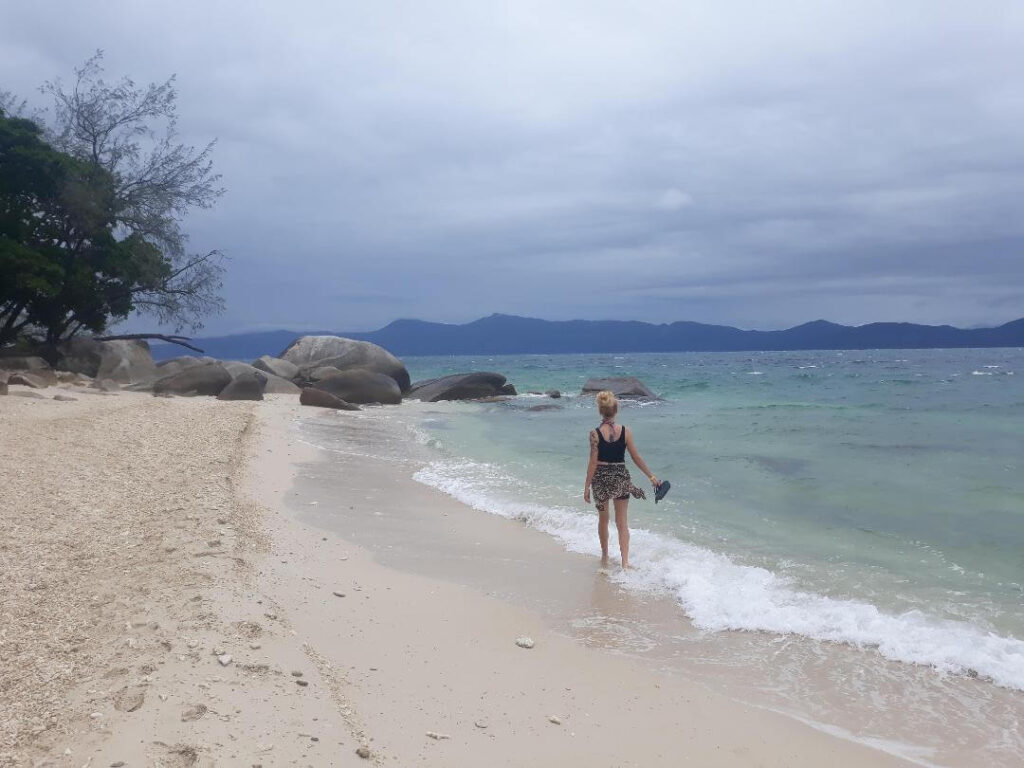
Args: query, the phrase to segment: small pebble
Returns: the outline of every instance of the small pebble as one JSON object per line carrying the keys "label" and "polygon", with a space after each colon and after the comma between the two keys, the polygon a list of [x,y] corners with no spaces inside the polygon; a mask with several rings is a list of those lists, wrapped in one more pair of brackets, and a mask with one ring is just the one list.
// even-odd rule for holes
{"label": "small pebble", "polygon": [[482,720],[478,720],[473,724],[478,728],[485,729],[488,727],[488,723],[486,721]]}
{"label": "small pebble", "polygon": [[232,655],[228,654],[222,654],[217,657],[219,662],[223,666],[227,666],[232,663],[233,659]]}
{"label": "small pebble", "polygon": [[117,761],[110,764],[110,768],[124,768],[122,767],[126,765],[124,761]]}
{"label": "small pebble", "polygon": [[437,740],[441,740],[450,739],[450,736],[446,734],[443,734],[431,731],[427,731],[426,734],[427,737]]}
{"label": "small pebble", "polygon": [[524,636],[516,639],[515,643],[518,647],[526,649],[531,649],[535,646],[533,639],[529,637]]}
{"label": "small pebble", "polygon": [[255,650],[257,650],[261,648],[261,644],[259,643],[255,643],[255,642],[249,644],[250,649]]}
{"label": "small pebble", "polygon": [[291,674],[294,677],[301,677],[303,676],[303,672],[299,671],[295,670],[297,671],[292,671]]}
{"label": "small pebble", "polygon": [[305,687],[309,685],[308,681],[307,681],[303,679],[296,679],[295,681],[297,685],[301,687]]}
{"label": "small pebble", "polygon": [[548,719],[550,723],[557,725],[561,725],[562,723],[561,719],[557,716],[551,714]]}
{"label": "small pebble", "polygon": [[362,746],[356,749],[356,754],[360,757],[364,759],[369,759],[371,755],[370,751],[366,746]]}
{"label": "small pebble", "polygon": [[334,593],[333,591],[333,595],[337,597],[343,598],[346,596],[345,593],[339,591],[335,591]]}

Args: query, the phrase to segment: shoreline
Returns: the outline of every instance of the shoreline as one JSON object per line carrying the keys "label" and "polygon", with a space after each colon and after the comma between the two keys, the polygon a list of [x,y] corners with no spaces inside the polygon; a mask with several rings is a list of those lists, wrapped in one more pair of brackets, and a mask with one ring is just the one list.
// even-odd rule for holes
{"label": "shoreline", "polygon": [[[616,610],[636,601],[604,577],[595,580],[591,564],[578,555],[571,567],[560,544],[516,522],[482,514],[378,461],[318,452],[288,421],[297,418],[340,424],[350,437],[355,430],[375,431],[375,413],[321,415],[292,408],[290,413],[260,411],[272,454],[289,454],[293,479],[286,487],[278,465],[276,479],[268,485],[269,471],[258,471],[261,498],[286,503],[293,521],[272,532],[275,541],[305,542],[306,552],[336,544],[342,561],[333,568],[319,557],[303,564],[303,577],[316,583],[351,572],[357,586],[343,601],[362,596],[376,617],[349,642],[335,636],[331,656],[376,672],[350,678],[349,700],[357,713],[384,712],[384,719],[367,717],[364,726],[389,758],[420,764],[519,764],[544,761],[557,753],[563,764],[677,765],[681,754],[701,765],[744,765],[754,756],[765,765],[909,765],[905,760],[764,709],[738,703],[677,675],[665,676],[663,666],[586,644],[557,630],[544,616],[545,593],[561,571],[569,599],[580,600],[579,585],[567,572],[584,562],[589,598],[603,611]],[[501,593],[500,584],[531,558],[529,568],[542,570],[542,578],[531,580],[535,600],[524,603]],[[332,621],[314,611],[295,620],[302,634],[321,637]],[[348,514],[343,503],[293,478],[317,474],[349,501]],[[484,588],[463,578],[465,565],[486,571]],[[515,647],[516,637],[528,634],[537,644],[529,651]],[[341,510],[349,530],[331,523],[329,507]],[[427,692],[438,678],[445,680],[446,698]],[[383,521],[384,528],[372,532],[361,524],[365,520]],[[423,737],[428,731],[452,737],[439,740]],[[394,727],[394,723],[419,722],[420,728]],[[350,479],[333,475],[350,469]],[[489,727],[477,728],[478,715]],[[643,693],[624,697],[619,690]],[[411,543],[415,563],[408,561]]]}
{"label": "shoreline", "polygon": [[[301,760],[317,765],[366,765],[355,749],[368,747],[371,765],[544,764],[557,754],[560,764],[678,765],[682,758],[701,765],[908,765],[905,761],[779,715],[729,700],[694,682],[661,673],[641,659],[592,647],[552,629],[541,612],[437,574],[428,576],[380,564],[378,552],[316,526],[296,503],[298,472],[328,464],[294,429],[295,418],[345,420],[280,397],[258,404],[121,394],[66,403],[6,399],[0,403],[2,424],[19,429],[19,450],[5,452],[11,477],[20,478],[17,514],[50,509],[49,529],[18,529],[19,547],[50,545],[45,563],[65,581],[45,586],[71,604],[41,600],[34,605],[64,612],[79,646],[34,646],[42,669],[77,653],[49,702],[51,720],[5,719],[0,765],[279,765]],[[449,527],[516,549],[524,527],[480,514],[441,493],[372,465],[351,465],[352,475],[333,479],[349,500],[353,519],[387,513],[381,499],[444,519]],[[482,568],[497,558],[482,539],[479,553],[454,553]],[[38,575],[10,572],[5,585],[24,593]],[[26,679],[24,667],[3,694],[5,706]],[[515,639],[528,634],[537,643],[530,651],[516,646]],[[625,599],[609,584],[601,600]],[[57,471],[41,484],[30,471]],[[98,570],[75,549],[107,564]],[[99,501],[87,499],[95,488],[104,493]]]}

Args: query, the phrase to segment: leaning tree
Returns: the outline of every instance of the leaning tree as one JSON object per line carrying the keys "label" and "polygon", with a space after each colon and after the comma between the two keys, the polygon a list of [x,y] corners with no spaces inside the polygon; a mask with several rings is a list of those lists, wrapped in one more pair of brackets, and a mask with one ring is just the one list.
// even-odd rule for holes
{"label": "leaning tree", "polygon": [[41,89],[55,101],[52,118],[42,131],[33,127],[33,120],[16,117],[17,102],[9,96],[0,99],[0,119],[6,144],[0,145],[0,316],[0,345],[31,331],[52,344],[85,330],[99,332],[133,312],[148,313],[176,330],[200,328],[202,317],[223,307],[219,293],[223,268],[220,252],[189,253],[182,221],[189,210],[210,208],[223,193],[211,162],[212,142],[199,149],[178,140],[175,79],[138,88],[128,77],[110,85],[103,78],[101,51],[76,70],[73,82],[49,81]]}

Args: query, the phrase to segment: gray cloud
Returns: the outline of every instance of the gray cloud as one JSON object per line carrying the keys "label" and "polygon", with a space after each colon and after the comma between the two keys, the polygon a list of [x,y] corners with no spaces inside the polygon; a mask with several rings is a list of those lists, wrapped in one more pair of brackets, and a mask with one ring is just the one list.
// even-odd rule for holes
{"label": "gray cloud", "polygon": [[98,46],[106,50],[108,73],[146,81],[178,73],[182,128],[197,145],[218,136],[215,159],[229,192],[215,210],[193,214],[187,225],[196,249],[219,247],[232,257],[225,290],[229,310],[207,324],[211,333],[258,327],[370,329],[402,315],[457,322],[498,311],[554,318],[617,317],[660,321],[690,319],[766,329],[820,317],[853,323],[882,319],[973,325],[1024,316],[1024,147],[1019,130],[1024,123],[1024,7],[1015,2],[959,2],[607,3],[180,3],[173,12],[124,0],[91,7],[68,3],[5,8],[0,40],[6,55],[2,86],[31,97],[39,82],[69,72]]}

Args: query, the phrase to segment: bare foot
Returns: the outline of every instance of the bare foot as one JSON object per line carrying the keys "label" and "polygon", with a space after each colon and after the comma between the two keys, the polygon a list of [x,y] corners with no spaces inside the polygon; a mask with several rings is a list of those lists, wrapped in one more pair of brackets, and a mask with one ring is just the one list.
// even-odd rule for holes
{"label": "bare foot", "polygon": [[602,568],[606,568],[609,564],[609,556],[604,554],[601,558],[601,566]]}
{"label": "bare foot", "polygon": [[634,566],[630,565],[627,561],[627,563],[623,563],[622,566],[623,570],[635,570]]}

